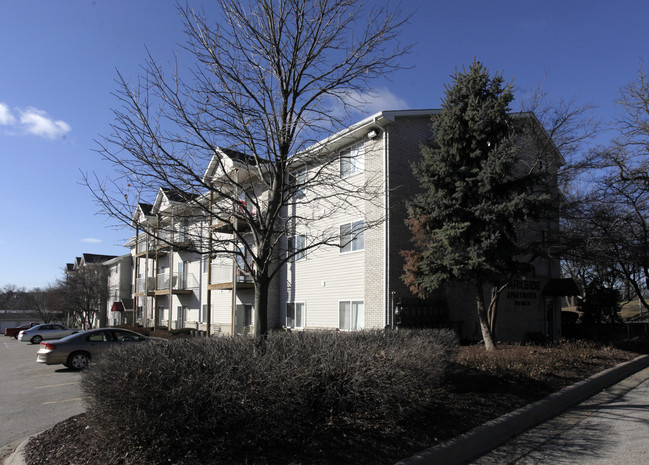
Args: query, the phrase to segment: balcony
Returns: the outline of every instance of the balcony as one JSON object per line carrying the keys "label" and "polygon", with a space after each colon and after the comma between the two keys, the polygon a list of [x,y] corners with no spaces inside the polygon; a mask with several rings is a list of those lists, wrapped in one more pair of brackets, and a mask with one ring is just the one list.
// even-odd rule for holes
{"label": "balcony", "polygon": [[249,225],[247,221],[241,219],[243,218],[247,218],[247,212],[254,218],[258,217],[258,212],[257,208],[251,205],[249,207],[245,201],[236,201],[233,206],[233,214],[225,221],[218,221],[211,226],[216,232],[225,233],[230,233],[234,232],[235,219],[238,218],[237,225],[238,231],[245,231],[249,229]]}
{"label": "balcony", "polygon": [[143,296],[148,293],[148,295],[154,295],[155,287],[155,277],[146,277],[148,278],[140,277],[136,281],[135,295],[139,296]]}
{"label": "balcony", "polygon": [[153,238],[149,238],[149,240],[143,239],[138,240],[136,245],[135,256],[138,257],[142,257],[146,256],[147,252],[147,242],[148,244],[148,251],[151,256],[155,251],[155,241]]}
{"label": "balcony", "polygon": [[[192,289],[198,288],[198,282],[192,273],[183,274],[173,273],[171,277],[171,292],[174,294],[187,294],[192,293]],[[170,276],[168,272],[163,274],[159,274],[156,278],[156,282],[155,295],[164,295],[169,293],[170,289]]]}
{"label": "balcony", "polygon": [[[211,281],[208,286],[209,290],[233,290],[232,265],[212,264],[211,269]],[[253,281],[251,277],[245,275],[241,269],[237,268],[236,282],[238,289],[253,289],[254,287]]]}

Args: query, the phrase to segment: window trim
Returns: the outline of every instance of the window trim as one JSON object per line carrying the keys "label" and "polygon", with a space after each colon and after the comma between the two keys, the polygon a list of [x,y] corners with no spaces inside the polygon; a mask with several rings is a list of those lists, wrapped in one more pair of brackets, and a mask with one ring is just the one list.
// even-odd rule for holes
{"label": "window trim", "polygon": [[[342,179],[344,179],[363,173],[365,170],[364,143],[359,143],[347,147],[339,152],[339,174]],[[349,172],[344,171],[343,166],[349,166]],[[357,153],[353,154],[356,149]]]}
{"label": "window trim", "polygon": [[[306,301],[286,301],[286,318],[285,322],[287,328],[296,329],[304,329],[306,326]],[[295,314],[297,310],[295,306],[299,304],[302,305],[302,323],[301,327],[296,324],[290,327],[288,323],[289,313],[289,305],[294,305],[294,312],[293,319],[295,323],[296,321]]]}
{"label": "window trim", "polygon": [[[307,255],[307,251],[305,250],[306,236],[305,234],[293,234],[287,238],[287,252],[289,256],[289,260],[292,262],[295,262],[306,259]],[[301,247],[302,251],[298,253],[295,252],[299,249],[296,247]],[[301,240],[296,242],[295,238],[301,238]]]}
{"label": "window trim", "polygon": [[[365,318],[364,299],[344,299],[338,301],[338,329],[341,331],[359,331],[364,329],[365,325]],[[361,303],[363,305],[362,316],[362,320],[360,323],[360,327],[351,328],[351,323],[349,328],[342,328],[340,323],[341,319],[341,304],[348,303],[349,305],[350,319],[349,324],[351,322],[351,318],[353,306],[355,304]]]}
{"label": "window trim", "polygon": [[308,173],[308,168],[305,164],[290,172],[289,177],[291,186],[295,188],[294,197],[297,198],[301,198],[305,196],[304,189],[306,185]]}
{"label": "window trim", "polygon": [[[340,224],[339,227],[339,248],[340,254],[346,254],[360,252],[365,250],[365,240],[364,236],[365,230],[364,219],[353,221]],[[349,230],[348,234],[351,239],[343,245],[343,235],[342,228],[345,226],[349,226]],[[360,224],[360,233],[354,233],[354,227]],[[362,247],[359,248],[359,242],[362,242]],[[349,246],[349,250],[345,249]]]}

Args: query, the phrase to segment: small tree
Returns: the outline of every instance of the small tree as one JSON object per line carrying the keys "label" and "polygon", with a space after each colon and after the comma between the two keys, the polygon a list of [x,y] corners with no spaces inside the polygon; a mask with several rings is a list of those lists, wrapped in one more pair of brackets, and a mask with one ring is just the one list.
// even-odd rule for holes
{"label": "small tree", "polygon": [[[538,169],[522,174],[516,171],[521,155],[514,140],[516,123],[509,114],[509,106],[513,98],[512,86],[504,83],[502,75],[491,76],[482,63],[474,62],[467,71],[456,72],[451,86],[446,86],[446,95],[441,112],[433,117],[434,144],[422,148],[422,161],[413,169],[423,191],[408,204],[409,223],[416,249],[403,252],[406,262],[404,279],[413,292],[423,296],[452,281],[463,281],[471,283],[475,296],[479,320],[485,345],[488,350],[495,349],[493,333],[498,295],[513,275],[526,271],[529,265],[522,258],[531,250],[517,238],[519,227],[544,212],[550,197],[538,191],[543,170]],[[488,298],[485,293],[489,286],[491,290]]]}
{"label": "small tree", "polygon": [[599,280],[595,280],[588,284],[585,290],[585,296],[578,306],[581,321],[586,324],[607,324],[618,323],[622,321],[621,317],[619,313],[621,309],[620,303],[622,299],[621,293],[618,289],[608,286]]}

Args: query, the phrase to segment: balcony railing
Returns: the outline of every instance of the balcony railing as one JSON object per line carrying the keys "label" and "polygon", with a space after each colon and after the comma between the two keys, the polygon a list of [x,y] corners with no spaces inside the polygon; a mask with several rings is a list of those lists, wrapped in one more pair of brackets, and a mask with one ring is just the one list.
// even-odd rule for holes
{"label": "balcony railing", "polygon": [[146,278],[142,277],[141,278],[137,278],[136,283],[136,293],[142,293],[147,291],[153,291],[155,288],[155,277],[150,277]]}
{"label": "balcony railing", "polygon": [[143,239],[138,240],[136,248],[136,254],[146,253],[147,249],[147,242],[149,247],[149,251],[153,251],[155,247],[154,246],[155,242],[153,238],[149,238],[149,240]]}
{"label": "balcony railing", "polygon": [[[184,274],[172,273],[172,290],[187,290],[198,287],[198,282],[194,275],[190,273]],[[157,275],[157,283],[156,290],[165,290],[169,289],[169,281],[170,277],[168,273],[166,273]]]}
{"label": "balcony railing", "polygon": [[[233,282],[232,275],[232,265],[212,264],[211,269],[211,284],[216,284],[229,283]],[[253,283],[251,276],[246,276],[241,269],[237,269],[237,283]]]}

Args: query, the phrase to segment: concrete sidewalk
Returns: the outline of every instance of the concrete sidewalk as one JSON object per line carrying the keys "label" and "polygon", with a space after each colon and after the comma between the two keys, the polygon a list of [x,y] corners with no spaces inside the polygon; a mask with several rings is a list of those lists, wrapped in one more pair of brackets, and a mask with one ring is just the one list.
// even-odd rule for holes
{"label": "concrete sidewalk", "polygon": [[[477,427],[460,436],[408,458],[400,461],[395,465],[458,465],[467,463],[496,448],[517,435],[558,415],[565,410],[581,403],[611,386],[617,385],[609,390],[608,397],[619,397],[649,378],[649,370],[645,370],[642,376],[636,376],[625,383],[626,379],[649,366],[649,355],[643,355],[594,375],[587,379],[563,389],[543,399]],[[27,438],[15,446],[15,450],[5,460],[3,465],[25,465],[24,448],[31,438]]]}
{"label": "concrete sidewalk", "polygon": [[649,377],[649,370],[632,383],[622,383],[625,379],[649,366],[649,355],[644,355],[596,374],[587,379],[563,389],[541,400],[528,405],[475,428],[451,440],[400,461],[395,465],[458,465],[465,464],[498,447],[517,435],[558,415],[569,408],[577,405],[613,385],[619,385],[609,390],[618,397],[632,389]]}

